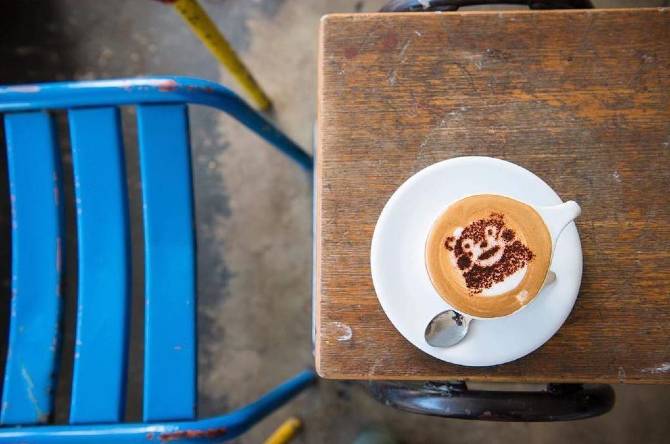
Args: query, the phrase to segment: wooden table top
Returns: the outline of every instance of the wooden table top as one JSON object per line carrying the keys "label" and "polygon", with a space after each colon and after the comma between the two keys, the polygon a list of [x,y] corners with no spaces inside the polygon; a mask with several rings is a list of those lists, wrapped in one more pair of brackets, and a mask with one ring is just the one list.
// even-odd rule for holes
{"label": "wooden table top", "polygon": [[[541,382],[582,381],[646,383],[670,383],[670,9],[654,9],[527,12],[480,12],[330,15],[321,20],[319,68],[319,132],[316,175],[316,365],[322,377],[340,379],[450,379]],[[562,329],[540,349],[512,363],[484,368],[471,368],[444,363],[416,349],[394,329],[377,300],[370,275],[370,242],[378,216],[389,197],[411,175],[435,162],[462,155],[486,155],[512,161],[538,174],[563,197],[578,200],[584,212],[577,222],[584,254],[584,276],[576,305]]]}

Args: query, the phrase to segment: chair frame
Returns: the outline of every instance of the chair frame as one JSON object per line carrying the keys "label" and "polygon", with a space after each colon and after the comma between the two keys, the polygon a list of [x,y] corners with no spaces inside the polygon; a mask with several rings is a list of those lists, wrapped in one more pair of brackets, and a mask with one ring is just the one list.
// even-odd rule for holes
{"label": "chair frame", "polygon": [[[57,110],[72,111],[163,104],[179,111],[178,106],[203,105],[224,111],[300,165],[307,173],[313,170],[313,162],[311,156],[230,90],[214,82],[186,77],[148,77],[144,78],[52,83],[0,87],[0,114],[7,116],[35,115]],[[313,370],[305,370],[270,391],[254,402],[224,415],[205,419],[189,419],[189,415],[176,419],[147,418],[145,409],[145,423],[126,423],[111,421],[73,423],[66,425],[40,425],[48,421],[52,408],[52,393],[34,392],[30,374],[22,367],[20,376],[12,381],[13,389],[27,391],[29,399],[38,414],[25,424],[7,417],[7,404],[2,409],[3,425],[0,429],[0,442],[67,443],[89,442],[108,443],[223,441],[235,438],[318,379]],[[57,353],[59,334],[57,330],[44,333],[52,341],[51,352],[53,361]],[[59,186],[58,171],[54,168],[54,200],[58,201]],[[55,303],[51,315],[53,322],[59,324],[60,313],[59,304]],[[12,313],[10,324],[10,355],[16,327]],[[184,112],[186,126],[182,147],[189,148],[188,133],[188,118]],[[49,214],[56,220],[54,230],[62,229],[62,215]],[[47,122],[47,136],[54,137],[46,113],[40,121]],[[50,367],[42,368],[52,380],[54,371],[52,362]],[[10,160],[15,154],[10,149],[10,135],[6,133]],[[5,390],[8,390],[9,363],[5,373]],[[60,266],[55,266],[57,275],[53,280],[60,280]],[[194,319],[189,321],[188,329],[195,330]],[[56,212],[62,212],[57,203],[52,205]],[[12,311],[18,295],[12,295]],[[13,219],[16,203],[12,194]],[[60,263],[60,246],[57,253],[56,263]],[[25,211],[34,219],[37,213]],[[30,354],[23,353],[24,358],[31,359]],[[51,157],[47,162],[59,163]],[[13,251],[13,267],[17,264]],[[13,231],[18,224],[13,220]],[[190,179],[190,173],[181,178]],[[60,243],[60,237],[53,237]]]}

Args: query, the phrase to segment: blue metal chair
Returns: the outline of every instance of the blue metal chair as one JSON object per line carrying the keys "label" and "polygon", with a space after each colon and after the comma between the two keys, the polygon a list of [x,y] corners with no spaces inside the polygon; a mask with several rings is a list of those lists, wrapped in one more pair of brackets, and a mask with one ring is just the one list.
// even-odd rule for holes
{"label": "blue metal chair", "polygon": [[[196,327],[195,269],[192,186],[187,104],[205,105],[225,111],[308,170],[312,170],[312,158],[232,92],[216,83],[190,78],[168,77],[28,85],[0,88],[0,113],[4,114],[12,211],[12,292],[9,341],[0,414],[0,442],[87,442],[106,443],[222,441],[233,439],[316,380],[314,372],[307,369],[242,409],[214,418],[196,420]],[[128,337],[130,265],[129,226],[119,106],[136,106],[142,186],[145,259],[145,289],[143,423],[123,423]],[[52,412],[55,370],[59,345],[63,219],[58,150],[53,121],[48,110],[67,109],[74,169],[78,246],[78,286],[76,339],[69,425],[47,425]]]}

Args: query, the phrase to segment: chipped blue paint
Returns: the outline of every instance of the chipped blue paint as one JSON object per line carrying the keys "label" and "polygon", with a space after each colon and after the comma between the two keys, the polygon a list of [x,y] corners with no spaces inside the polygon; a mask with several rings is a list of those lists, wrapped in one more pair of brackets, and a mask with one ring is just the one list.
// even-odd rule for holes
{"label": "chipped blue paint", "polygon": [[132,423],[118,424],[49,426],[0,429],[0,444],[7,443],[28,442],[34,444],[71,444],[85,443],[108,444],[161,443],[224,442],[238,437],[256,423],[316,381],[316,374],[312,371],[307,369],[275,388],[253,403],[222,416],[194,421],[186,421],[166,423]]}
{"label": "chipped blue paint", "polygon": [[60,307],[62,212],[59,202],[60,176],[54,126],[49,114],[39,111],[32,111],[5,115],[5,125],[12,213],[12,291],[9,345],[4,377],[0,423],[5,425],[45,423],[52,409],[52,389]]}
{"label": "chipped blue paint", "polygon": [[227,113],[298,163],[304,168],[311,171],[313,164],[311,156],[306,153],[294,142],[228,88],[210,81],[185,77],[167,76],[165,77],[52,83],[36,85],[22,85],[0,88],[0,113],[40,109],[71,108],[106,105],[133,105],[143,103],[179,103],[204,105],[219,109]]}
{"label": "chipped blue paint", "polygon": [[[305,168],[312,170],[312,158],[227,88],[208,81],[181,77],[157,78],[23,85],[0,88],[0,113],[5,113],[12,212],[12,297],[9,344],[0,417],[0,442],[62,443],[79,442],[109,443],[223,441],[236,437],[317,379],[313,370],[304,371],[251,404],[223,416],[193,421],[195,400],[195,297],[191,183],[187,125],[185,104],[211,105],[228,113]],[[150,423],[122,424],[127,322],[128,255],[125,189],[117,106],[138,105],[147,269],[145,385],[145,419]],[[70,426],[31,426],[46,421],[52,410],[52,379],[58,345],[58,324],[60,293],[62,212],[60,206],[60,184],[53,124],[45,110],[68,109],[70,113],[78,213],[79,259],[80,279]],[[170,132],[161,126],[169,121]]]}

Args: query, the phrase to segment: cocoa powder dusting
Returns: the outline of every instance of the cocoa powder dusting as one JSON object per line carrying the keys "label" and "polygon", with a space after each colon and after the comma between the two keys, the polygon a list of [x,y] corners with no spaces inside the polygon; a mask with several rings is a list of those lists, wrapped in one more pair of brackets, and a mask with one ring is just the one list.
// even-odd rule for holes
{"label": "cocoa powder dusting", "polygon": [[501,282],[506,278],[524,267],[534,256],[532,252],[524,245],[520,241],[516,240],[512,244],[507,246],[501,259],[493,265],[488,267],[483,267],[476,264],[469,270],[463,273],[466,282],[466,286],[475,293],[479,293],[483,290],[492,286],[496,283]]}
{"label": "cocoa powder dusting", "polygon": [[487,250],[479,256],[480,261],[481,260],[485,260],[490,258],[494,256],[500,249],[498,245]]}
{"label": "cocoa powder dusting", "polygon": [[460,270],[463,270],[469,267],[470,267],[471,263],[469,256],[465,255],[462,256],[457,259],[457,264]]}
{"label": "cocoa powder dusting", "polygon": [[[492,213],[489,218],[476,220],[466,227],[457,238],[449,236],[445,242],[445,248],[453,253],[456,259],[456,263],[464,278],[466,285],[475,295],[508,277],[527,265],[534,257],[533,252],[519,240],[515,240],[516,234],[513,230],[505,226],[504,217],[501,213]],[[472,249],[477,245],[479,253],[478,257],[473,257]],[[499,255],[492,264],[490,259],[494,258]],[[504,253],[499,254],[502,248]]]}

